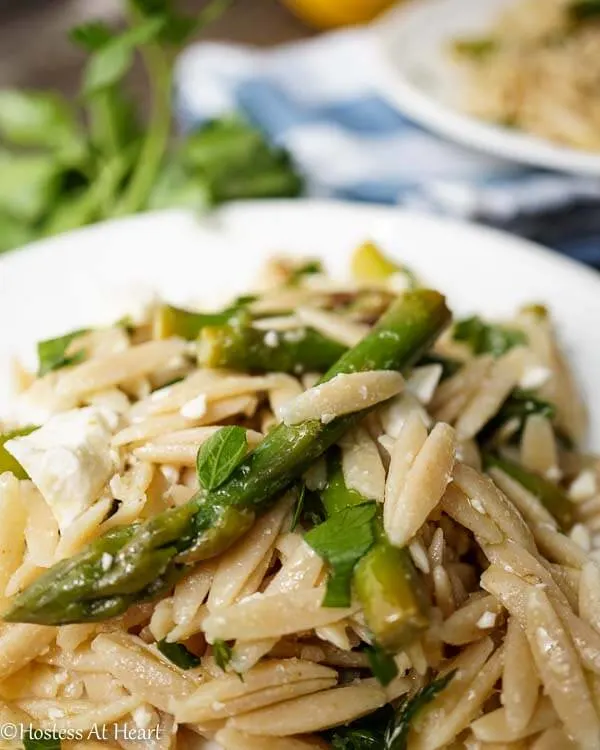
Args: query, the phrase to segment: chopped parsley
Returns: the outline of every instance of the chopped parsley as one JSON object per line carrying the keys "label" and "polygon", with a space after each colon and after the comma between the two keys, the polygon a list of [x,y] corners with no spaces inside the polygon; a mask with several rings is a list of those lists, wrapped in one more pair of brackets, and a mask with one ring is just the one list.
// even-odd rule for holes
{"label": "chopped parsley", "polygon": [[292,272],[288,283],[293,286],[301,282],[304,277],[323,273],[323,267],[320,261],[316,260],[310,260],[296,267]]}
{"label": "chopped parsley", "polygon": [[381,685],[386,686],[398,675],[398,669],[393,656],[388,653],[376,644],[367,648],[366,651],[374,677],[379,681]]}
{"label": "chopped parsley", "polygon": [[199,666],[201,662],[199,658],[180,643],[171,643],[163,639],[157,643],[157,647],[160,652],[175,665],[184,670],[192,669]]}
{"label": "chopped parsley", "polygon": [[408,736],[413,721],[427,705],[433,701],[447,686],[456,674],[454,670],[443,677],[433,681],[405,701],[400,707],[393,723],[388,726],[385,735],[385,750],[405,750],[407,746]]}
{"label": "chopped parsley", "polygon": [[538,398],[530,391],[516,388],[509,396],[498,412],[484,427],[478,437],[480,443],[485,443],[494,436],[496,432],[506,425],[514,422],[514,436],[517,440],[521,437],[525,424],[529,416],[538,415],[545,417],[549,420],[553,420],[556,414],[556,409],[551,403]]}
{"label": "chopped parsley", "polygon": [[330,574],[323,606],[334,607],[348,607],[351,602],[351,584],[354,567],[370,549],[376,540],[373,525],[377,510],[375,502],[370,502],[344,508],[331,516],[328,520],[308,532],[305,536],[305,541],[330,565]]}
{"label": "chopped parsley", "polygon": [[38,374],[40,377],[52,371],[81,362],[85,357],[85,351],[79,351],[69,355],[67,353],[72,343],[81,336],[89,332],[87,329],[80,329],[59,337],[38,342],[37,349],[39,363],[38,370]]}
{"label": "chopped parsley", "polygon": [[453,331],[453,339],[467,344],[475,355],[491,353],[494,357],[499,357],[516,346],[527,344],[527,337],[522,331],[502,325],[488,324],[478,317],[474,316],[455,323]]}
{"label": "chopped parsley", "polygon": [[221,670],[226,671],[232,657],[232,648],[224,641],[220,639],[216,639],[212,646],[213,654],[216,664]]}

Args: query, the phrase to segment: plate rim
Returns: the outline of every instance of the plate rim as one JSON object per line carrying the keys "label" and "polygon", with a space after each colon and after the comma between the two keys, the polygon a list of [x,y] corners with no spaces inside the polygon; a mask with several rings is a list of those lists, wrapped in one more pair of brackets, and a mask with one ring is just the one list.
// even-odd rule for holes
{"label": "plate rim", "polygon": [[129,216],[110,219],[29,243],[19,248],[0,255],[0,273],[6,268],[18,264],[37,252],[48,252],[66,242],[72,242],[72,238],[85,240],[88,236],[97,235],[107,230],[118,231],[119,227],[170,220],[185,222],[199,222],[200,227],[206,221],[227,221],[229,214],[267,210],[302,211],[344,211],[350,209],[357,212],[373,215],[377,213],[384,217],[395,216],[399,218],[431,225],[446,227],[452,231],[488,238],[512,247],[513,252],[522,252],[566,269],[581,276],[583,282],[598,285],[600,291],[600,273],[583,263],[539,243],[501,229],[461,218],[444,215],[407,207],[330,198],[287,198],[237,201],[223,205],[204,215],[185,208],[171,208],[144,212]]}
{"label": "plate rim", "polygon": [[[400,260],[403,244],[408,249],[406,260],[435,287],[445,291],[457,315],[485,314],[500,319],[513,313],[517,306],[537,299],[558,307],[555,319],[567,351],[573,348],[576,377],[593,418],[587,436],[586,445],[600,450],[600,402],[594,397],[600,364],[598,328],[593,331],[594,351],[586,354],[590,338],[581,334],[589,327],[589,309],[600,315],[600,274],[595,270],[534,243],[499,230],[460,220],[392,206],[342,201],[299,199],[233,203],[197,222],[193,213],[186,210],[158,211],[103,223],[33,244],[0,259],[0,288],[30,323],[0,344],[0,401],[3,416],[10,417],[13,388],[10,384],[10,360],[15,354],[33,362],[35,341],[64,333],[70,323],[103,325],[135,309],[137,301],[147,305],[149,298],[129,297],[132,290],[149,291],[155,300],[157,294],[177,305],[201,300],[176,282],[176,275],[168,274],[166,286],[156,280],[157,259],[163,257],[164,245],[149,244],[155,259],[150,264],[155,270],[139,279],[125,272],[126,292],[99,268],[100,283],[90,297],[67,294],[71,304],[78,306],[75,320],[59,304],[53,325],[44,326],[43,335],[19,300],[24,285],[31,282],[32,269],[46,270],[56,265],[55,256],[64,260],[83,257],[84,262],[74,261],[74,278],[80,280],[98,260],[85,262],[85,250],[97,251],[112,245],[110,257],[129,241],[135,263],[147,249],[145,243],[136,237],[155,232],[162,242],[181,237],[185,253],[197,245],[196,228],[201,238],[228,243],[237,251],[243,250],[250,231],[259,235],[250,241],[262,258],[286,248],[285,237],[292,237],[287,252],[303,254],[304,239],[288,233],[309,224],[304,254],[313,250],[343,274],[338,237],[347,252],[349,242],[356,243],[369,236],[393,244],[390,249]],[[469,264],[469,258],[486,279],[487,296],[464,294],[462,284],[469,281],[452,260],[451,248],[458,249],[458,258]],[[525,269],[515,291],[504,296],[491,270],[497,262],[503,284],[510,284],[512,270]],[[53,289],[42,272],[30,288],[41,287],[42,298],[49,302]],[[321,226],[337,248],[331,256],[319,240]],[[257,272],[258,264],[244,263],[245,271]],[[219,277],[220,300],[228,288]],[[280,221],[280,229],[272,229],[274,214]],[[429,259],[420,252],[429,247],[433,254]],[[438,264],[431,264],[431,257],[438,258]],[[529,284],[528,277],[541,281]],[[402,238],[411,237],[410,246]],[[568,311],[575,303],[577,311]]]}
{"label": "plate rim", "polygon": [[393,61],[390,50],[390,38],[398,28],[416,12],[423,14],[439,0],[407,0],[379,17],[368,29],[381,63],[379,74],[373,82],[375,87],[405,115],[421,126],[462,146],[515,163],[580,176],[600,177],[600,153],[582,150],[556,144],[551,140],[523,132],[517,132],[491,124],[445,104],[426,94],[417,86],[412,84],[399,66]]}

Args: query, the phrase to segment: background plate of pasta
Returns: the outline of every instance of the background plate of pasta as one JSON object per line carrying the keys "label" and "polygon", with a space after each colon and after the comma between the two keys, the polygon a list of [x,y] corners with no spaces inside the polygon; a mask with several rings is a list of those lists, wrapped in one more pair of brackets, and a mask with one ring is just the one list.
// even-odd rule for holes
{"label": "background plate of pasta", "polygon": [[388,209],[306,201],[231,206],[201,221],[183,211],[154,214],[88,229],[25,249],[0,260],[2,418],[0,424],[0,747],[51,750],[223,748],[227,750],[435,750],[439,748],[596,749],[600,747],[600,467],[600,404],[596,394],[600,363],[600,282],[595,274],[539,248],[492,231]]}
{"label": "background plate of pasta", "polygon": [[458,142],[513,161],[580,174],[600,175],[600,97],[597,90],[600,71],[600,2],[594,0],[415,0],[398,6],[374,26],[376,44],[386,60],[379,83],[387,95],[406,114],[427,127]]}

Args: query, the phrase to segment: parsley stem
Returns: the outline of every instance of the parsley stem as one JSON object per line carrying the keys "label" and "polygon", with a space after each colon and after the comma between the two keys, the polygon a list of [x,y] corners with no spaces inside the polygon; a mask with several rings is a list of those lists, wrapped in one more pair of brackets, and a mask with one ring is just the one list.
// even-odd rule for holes
{"label": "parsley stem", "polygon": [[122,216],[134,213],[144,208],[154,184],[168,145],[171,125],[171,101],[172,79],[170,62],[167,55],[158,44],[150,44],[140,49],[148,71],[148,77],[153,86],[153,95],[152,110],[146,136],[134,171],[122,197],[113,212],[113,216]]}

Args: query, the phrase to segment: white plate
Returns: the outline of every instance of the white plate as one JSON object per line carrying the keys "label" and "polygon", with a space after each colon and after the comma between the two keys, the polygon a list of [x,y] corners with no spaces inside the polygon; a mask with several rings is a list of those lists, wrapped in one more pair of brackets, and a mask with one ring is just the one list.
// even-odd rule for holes
{"label": "white plate", "polygon": [[405,114],[425,127],[466,146],[521,163],[578,174],[600,175],[600,155],[557,145],[548,140],[487,123],[460,112],[459,104],[464,85],[464,73],[452,60],[448,52],[451,40],[485,33],[502,9],[521,0],[410,0],[391,11],[373,26],[374,37],[385,61],[380,81],[376,81],[385,96]]}
{"label": "white plate", "polygon": [[[550,304],[581,381],[588,395],[592,414],[591,446],[600,450],[600,399],[596,394],[600,368],[600,275],[534,245],[496,231],[384,207],[311,201],[282,201],[231,206],[200,222],[186,212],[163,212],[102,224],[30,246],[23,250],[0,258],[0,391],[4,398],[0,413],[8,406],[10,355],[16,352],[32,355],[31,346],[37,339],[60,334],[84,325],[113,321],[154,292],[176,303],[215,300],[244,290],[261,264],[274,252],[322,258],[334,274],[344,275],[351,250],[367,237],[376,240],[394,257],[407,263],[429,284],[446,292],[452,309],[461,316],[475,311],[492,316],[509,315],[517,305],[534,300]],[[211,742],[202,750],[218,750]]]}
{"label": "white plate", "polygon": [[273,253],[319,256],[335,274],[344,274],[351,249],[368,237],[380,242],[387,252],[410,265],[429,284],[445,292],[454,311],[459,315],[477,312],[492,316],[510,315],[518,305],[532,301],[546,302],[555,314],[561,333],[588,398],[592,415],[590,437],[593,448],[600,449],[600,398],[597,394],[600,372],[600,277],[594,272],[534,245],[496,231],[384,207],[311,201],[284,201],[233,205],[201,221],[180,211],[150,214],[100,225],[49,240],[0,258],[0,415],[8,408],[10,354],[19,353],[32,356],[32,342],[90,324],[114,321],[155,292],[175,303],[210,303],[243,291],[263,261]]}

